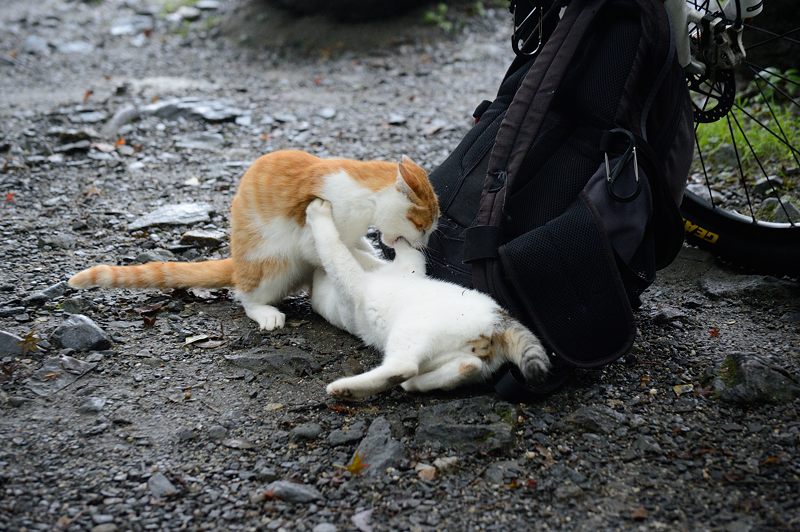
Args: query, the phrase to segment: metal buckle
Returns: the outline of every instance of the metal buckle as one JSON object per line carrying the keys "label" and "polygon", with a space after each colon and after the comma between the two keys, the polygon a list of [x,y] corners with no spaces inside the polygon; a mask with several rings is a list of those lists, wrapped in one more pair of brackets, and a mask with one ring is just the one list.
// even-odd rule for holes
{"label": "metal buckle", "polygon": [[[512,11],[514,20],[514,29],[512,35],[512,48],[515,54],[529,56],[536,54],[542,46],[543,40],[543,10],[541,6],[535,5],[526,13],[520,11],[518,4],[514,2]],[[536,46],[532,49],[528,48],[536,36]]]}
{"label": "metal buckle", "polygon": [[[606,185],[608,193],[616,200],[620,202],[629,202],[634,200],[640,194],[641,186],[639,179],[638,160],[635,137],[630,131],[622,128],[615,128],[608,132],[608,136],[619,135],[624,136],[627,143],[627,147],[612,170],[610,166],[608,151],[604,151],[604,156],[606,175]],[[624,169],[631,161],[633,162],[634,174],[636,186],[634,192],[628,195],[620,195],[615,192],[614,185]],[[611,145],[610,138],[606,144]]]}

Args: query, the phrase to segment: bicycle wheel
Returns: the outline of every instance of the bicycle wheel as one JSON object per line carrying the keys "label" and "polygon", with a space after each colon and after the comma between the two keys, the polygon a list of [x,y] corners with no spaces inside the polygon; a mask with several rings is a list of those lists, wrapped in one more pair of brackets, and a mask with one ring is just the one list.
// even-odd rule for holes
{"label": "bicycle wheel", "polygon": [[[767,29],[758,25],[759,18],[744,22],[742,35],[745,56],[734,69],[703,48],[708,46],[710,27],[702,23],[690,28],[693,55],[710,65],[703,74],[686,74],[695,109],[695,130],[696,152],[687,190],[681,208],[684,217],[687,240],[739,265],[762,272],[795,276],[800,275],[800,72],[792,66],[800,66],[800,24],[789,27]],[[709,5],[718,5],[710,0],[688,0],[688,4],[701,13],[720,14],[710,11]],[[783,63],[778,67],[763,63],[776,62],[775,56],[758,56],[765,47],[780,51],[781,61],[794,61],[795,65]],[[786,18],[799,18],[792,12]],[[770,9],[766,0],[764,10]]]}

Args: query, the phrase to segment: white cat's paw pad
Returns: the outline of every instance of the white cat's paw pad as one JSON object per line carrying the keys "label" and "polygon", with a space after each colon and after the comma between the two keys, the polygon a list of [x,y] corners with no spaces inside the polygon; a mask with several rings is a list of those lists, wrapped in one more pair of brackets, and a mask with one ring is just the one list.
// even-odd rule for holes
{"label": "white cat's paw pad", "polygon": [[314,219],[322,217],[330,217],[332,213],[332,207],[329,201],[316,198],[309,203],[306,210],[307,217]]}
{"label": "white cat's paw pad", "polygon": [[407,392],[416,392],[420,390],[414,382],[414,379],[410,379],[400,384],[400,386],[403,390]]}
{"label": "white cat's paw pad", "polygon": [[268,331],[284,327],[285,323],[285,314],[281,312],[273,307],[264,306],[247,309],[246,312],[249,317],[258,323],[260,329]]}
{"label": "white cat's paw pad", "polygon": [[333,382],[326,387],[327,394],[338,399],[351,400],[355,398],[353,391],[349,388],[337,382]]}

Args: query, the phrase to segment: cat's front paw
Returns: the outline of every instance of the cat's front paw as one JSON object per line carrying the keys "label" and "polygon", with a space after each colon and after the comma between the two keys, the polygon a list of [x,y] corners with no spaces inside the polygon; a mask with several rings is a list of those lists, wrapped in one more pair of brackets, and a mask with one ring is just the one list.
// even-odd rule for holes
{"label": "cat's front paw", "polygon": [[332,206],[330,202],[316,197],[307,207],[306,212],[307,220],[312,223],[316,220],[323,218],[332,218]]}
{"label": "cat's front paw", "polygon": [[248,317],[257,322],[260,330],[271,331],[275,329],[283,328],[285,324],[285,314],[281,312],[277,309],[271,306],[265,305],[252,305],[244,308]]}
{"label": "cat's front paw", "polygon": [[352,401],[359,399],[354,392],[346,385],[340,382],[345,379],[340,379],[326,386],[326,392],[327,394],[339,400]]}

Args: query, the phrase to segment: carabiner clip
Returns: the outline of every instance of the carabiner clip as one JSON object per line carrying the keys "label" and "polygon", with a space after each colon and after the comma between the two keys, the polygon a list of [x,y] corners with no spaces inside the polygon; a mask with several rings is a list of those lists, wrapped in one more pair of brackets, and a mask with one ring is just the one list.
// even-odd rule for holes
{"label": "carabiner clip", "polygon": [[[512,12],[514,20],[514,26],[512,36],[512,48],[516,55],[522,55],[531,56],[538,52],[543,42],[543,8],[538,5],[533,5],[530,10],[526,12],[518,6],[517,2],[512,4]],[[529,45],[533,42],[535,37],[535,48],[529,50]]]}
{"label": "carabiner clip", "polygon": [[[604,155],[606,175],[606,185],[608,192],[616,201],[623,202],[628,202],[632,201],[639,195],[641,188],[639,177],[638,161],[635,138],[633,134],[628,130],[621,128],[616,128],[609,131],[604,138],[602,142],[604,151]],[[636,187],[632,194],[620,196],[613,190],[617,180],[625,168],[632,160]],[[610,163],[608,152],[612,143],[608,137],[615,134],[622,135],[626,138],[627,146],[612,170]]]}

